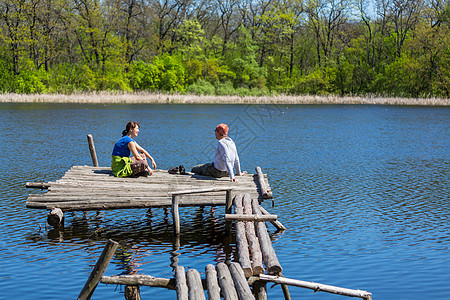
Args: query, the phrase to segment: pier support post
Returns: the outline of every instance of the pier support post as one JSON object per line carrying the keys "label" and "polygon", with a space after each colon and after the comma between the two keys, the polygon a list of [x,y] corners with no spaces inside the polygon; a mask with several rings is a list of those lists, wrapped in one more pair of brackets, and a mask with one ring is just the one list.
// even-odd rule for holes
{"label": "pier support post", "polygon": [[119,245],[118,243],[112,240],[109,240],[104,249],[88,279],[79,295],[77,299],[80,300],[88,300],[91,298],[94,291],[106,269],[109,263],[116,251]]}
{"label": "pier support post", "polygon": [[141,299],[140,294],[140,290],[139,285],[127,285],[125,288],[125,290],[124,295],[126,300],[139,300]]}
{"label": "pier support post", "polygon": [[61,227],[62,224],[63,226],[64,220],[64,216],[63,211],[59,208],[52,208],[52,210],[48,213],[47,218],[47,223],[55,228]]}
{"label": "pier support post", "polygon": [[[226,190],[226,199],[225,214],[231,214],[232,212],[232,199],[231,190]],[[225,230],[228,235],[231,231],[232,226],[232,222],[226,220],[225,226]]]}
{"label": "pier support post", "polygon": [[176,195],[173,194],[172,197],[172,216],[173,220],[174,234],[178,236],[180,233],[180,228],[179,209],[179,202]]}
{"label": "pier support post", "polygon": [[94,167],[99,167],[95,148],[92,134],[88,134],[87,136],[90,152]]}

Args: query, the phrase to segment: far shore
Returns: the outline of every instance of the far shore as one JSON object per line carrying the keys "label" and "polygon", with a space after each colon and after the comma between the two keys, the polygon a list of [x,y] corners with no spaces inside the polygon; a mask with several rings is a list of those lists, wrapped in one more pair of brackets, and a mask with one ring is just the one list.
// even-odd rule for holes
{"label": "far shore", "polygon": [[401,105],[440,106],[450,106],[450,102],[449,98],[403,98],[372,96],[326,96],[304,95],[297,96],[289,95],[267,96],[220,96],[173,94],[168,94],[144,92],[128,93],[100,92],[95,92],[91,93],[61,94],[16,94],[12,93],[0,94],[0,103],[71,103],[94,104],[360,104],[383,105]]}

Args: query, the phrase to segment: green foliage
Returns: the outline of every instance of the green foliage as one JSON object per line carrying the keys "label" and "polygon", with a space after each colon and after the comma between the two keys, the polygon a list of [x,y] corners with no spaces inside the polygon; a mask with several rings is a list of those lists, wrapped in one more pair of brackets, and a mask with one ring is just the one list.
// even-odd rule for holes
{"label": "green foliage", "polygon": [[4,61],[0,59],[0,92],[3,93],[10,92],[14,92],[15,90],[14,86],[12,85],[14,82],[14,78],[13,73],[10,69],[9,65]]}
{"label": "green foliage", "polygon": [[144,90],[157,91],[159,88],[162,75],[162,69],[157,66],[158,65],[152,64],[148,64],[142,61],[138,61],[131,64],[129,71],[127,75],[130,82],[130,85],[133,90]]}
{"label": "green foliage", "polygon": [[20,65],[22,66],[20,74],[14,74],[12,71],[8,70],[9,65],[4,62],[0,62],[0,70],[2,73],[0,76],[0,90],[3,92],[11,92],[28,94],[31,93],[44,93],[48,91],[46,84],[48,78],[48,74],[44,71],[35,69],[32,62],[30,60],[26,60]]}
{"label": "green foliage", "polygon": [[215,87],[216,89],[216,94],[219,95],[235,95],[236,93],[236,92],[231,81],[227,81],[223,82],[218,82]]}
{"label": "green foliage", "polygon": [[[189,10],[198,12],[198,19],[188,17],[183,2],[174,2],[169,10],[143,2],[78,1],[70,5],[64,1],[52,2],[52,10],[48,10],[44,2],[35,2],[5,0],[0,6],[9,11],[0,17],[0,91],[23,93],[71,93],[79,91],[139,91],[186,92],[200,94],[235,95],[269,95],[273,93],[312,94],[372,94],[417,97],[432,96],[449,97],[450,75],[450,4],[440,1],[407,8],[413,10],[409,19],[400,19],[395,6],[387,6],[386,17],[380,15],[371,20],[361,12],[342,6],[326,5],[327,2],[293,0],[269,3],[263,10],[247,7],[251,2],[241,2],[242,9],[234,10],[225,6],[219,11],[202,6],[202,2],[190,2]],[[243,10],[246,14],[246,22],[240,22]]]}
{"label": "green foliage", "polygon": [[162,58],[155,57],[154,63],[157,65],[162,66],[163,72],[161,78],[159,89],[163,91],[172,92],[181,92],[185,91],[185,69],[183,65],[179,56],[175,56],[164,54]]}
{"label": "green foliage", "polygon": [[417,60],[410,58],[403,54],[399,59],[388,65],[384,74],[379,74],[375,80],[372,89],[375,90],[383,90],[389,95],[407,97],[418,97],[420,94],[420,88],[422,79],[420,75],[421,67]]}
{"label": "green foliage", "polygon": [[197,20],[185,20],[177,31],[178,43],[176,44],[178,51],[182,53],[183,59],[188,61],[192,59],[196,60],[201,59],[204,55],[204,49],[206,41],[204,37],[205,33],[200,24]]}
{"label": "green foliage", "polygon": [[238,30],[237,42],[233,46],[228,53],[228,57],[226,57],[225,62],[229,67],[231,72],[235,74],[234,81],[235,86],[240,87],[252,87],[260,82],[260,76],[266,76],[265,69],[259,67],[256,61],[256,53],[257,49],[247,29],[242,25]]}
{"label": "green foliage", "polygon": [[333,82],[336,82],[336,77],[338,70],[334,67],[326,67],[324,68],[315,70],[315,71],[305,76],[299,78],[295,83],[293,87],[290,91],[290,93],[297,94],[304,94],[321,95],[332,94],[337,93],[337,89],[333,86]]}
{"label": "green foliage", "polygon": [[210,82],[200,79],[195,83],[193,84],[188,86],[186,91],[190,94],[203,95],[214,95],[215,93],[215,88]]}

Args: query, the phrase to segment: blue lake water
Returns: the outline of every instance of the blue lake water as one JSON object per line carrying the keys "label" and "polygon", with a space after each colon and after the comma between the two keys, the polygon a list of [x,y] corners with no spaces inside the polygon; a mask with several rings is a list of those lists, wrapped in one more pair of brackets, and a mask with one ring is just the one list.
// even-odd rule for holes
{"label": "blue lake water", "polygon": [[[171,217],[166,217],[163,210],[117,210],[104,212],[97,219],[95,212],[88,213],[87,219],[80,213],[66,213],[65,230],[59,231],[45,227],[47,211],[26,209],[27,194],[40,192],[25,188],[25,182],[45,182],[59,179],[72,165],[92,165],[86,135],[93,134],[100,166],[109,166],[112,147],[129,119],[141,122],[141,131],[136,141],[152,153],[160,169],[182,164],[189,168],[198,163],[212,161],[215,142],[213,131],[216,124],[224,122],[230,125],[230,134],[237,144],[243,169],[252,173],[257,165],[268,175],[275,199],[275,206],[268,200],[262,205],[270,212],[278,215],[287,230],[279,233],[269,224],[272,240],[285,277],[371,291],[374,299],[450,299],[450,224],[449,219],[450,123],[450,109],[441,107],[257,105],[100,105],[0,104],[1,135],[0,190],[0,299],[76,299],[108,239],[117,240],[121,245],[104,275],[144,274],[160,277],[172,277],[174,263],[202,271],[207,264],[236,259],[234,239],[223,235],[222,207],[212,209],[186,208],[181,209],[182,237],[178,248],[172,234]],[[345,297],[290,286],[292,299],[340,299]],[[123,288],[113,285],[99,284],[92,299],[123,299]],[[141,299],[175,299],[177,293],[161,288],[141,287]],[[269,299],[284,299],[280,286],[268,286]]]}

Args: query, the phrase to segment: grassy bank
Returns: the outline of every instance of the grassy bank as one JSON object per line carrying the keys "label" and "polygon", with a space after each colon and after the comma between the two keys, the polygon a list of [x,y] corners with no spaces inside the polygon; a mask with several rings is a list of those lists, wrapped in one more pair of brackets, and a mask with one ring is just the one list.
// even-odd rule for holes
{"label": "grassy bank", "polygon": [[347,96],[343,97],[335,96],[315,96],[311,95],[297,96],[284,95],[272,96],[248,96],[244,97],[238,96],[202,96],[196,95],[174,94],[142,93],[120,93],[102,92],[100,93],[82,93],[66,95],[64,94],[0,94],[0,103],[74,103],[97,104],[136,104],[140,103],[157,104],[265,104],[363,104],[386,105],[413,105],[436,106],[449,106],[450,102],[449,98],[403,98],[383,97],[375,96],[371,97]]}

